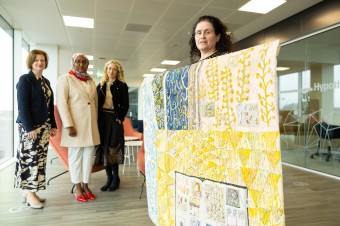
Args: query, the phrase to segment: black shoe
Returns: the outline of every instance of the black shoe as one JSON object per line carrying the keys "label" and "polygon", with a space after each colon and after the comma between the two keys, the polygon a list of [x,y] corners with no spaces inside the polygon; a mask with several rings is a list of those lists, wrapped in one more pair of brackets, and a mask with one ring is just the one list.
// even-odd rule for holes
{"label": "black shoe", "polygon": [[102,191],[108,191],[109,188],[112,183],[113,178],[112,180],[112,178],[108,178],[106,184],[102,187],[99,189]]}
{"label": "black shoe", "polygon": [[115,180],[113,180],[111,184],[107,190],[108,191],[114,191],[118,189],[120,184],[120,178],[119,177]]}

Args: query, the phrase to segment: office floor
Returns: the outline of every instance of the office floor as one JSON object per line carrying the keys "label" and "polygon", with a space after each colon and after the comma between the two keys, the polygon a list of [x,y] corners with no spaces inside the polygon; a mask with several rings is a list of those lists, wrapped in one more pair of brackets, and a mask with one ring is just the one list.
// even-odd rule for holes
{"label": "office floor", "polygon": [[[94,225],[98,226],[102,225],[129,226],[141,225],[145,226],[154,225],[148,217],[146,193],[143,193],[142,199],[139,199],[140,189],[143,180],[142,176],[138,177],[136,171],[136,165],[132,165],[126,168],[125,174],[122,176],[122,165],[120,169],[121,179],[121,185],[120,189],[114,192],[101,192],[100,188],[105,182],[105,172],[103,171],[93,174],[92,179],[91,187],[93,191],[97,196],[97,200],[84,203],[77,202],[72,194],[70,193],[71,185],[68,173],[52,180],[46,191],[41,191],[41,196],[47,198],[45,208],[41,210],[35,210],[26,208],[24,204],[20,203],[20,191],[13,188],[13,182],[14,164],[0,171],[0,226],[43,225]],[[340,180],[338,180],[308,172],[288,166],[283,165],[283,174],[285,209],[286,221],[286,226],[334,226],[339,225],[338,215],[340,211]],[[52,164],[48,160],[47,171],[47,177],[48,179],[57,174],[64,171],[63,167],[56,158]],[[54,158],[53,151],[49,151],[49,159]]]}
{"label": "office floor", "polygon": [[[20,201],[21,194],[19,189],[13,189],[13,179],[15,163],[0,171],[0,226],[18,226],[25,225],[30,226],[65,225],[91,225],[95,226],[106,225],[116,225],[133,226],[138,225],[149,226],[154,225],[148,217],[147,206],[147,202],[145,189],[141,200],[139,197],[143,180],[143,175],[137,176],[136,163],[126,167],[124,175],[122,173],[122,164],[120,168],[121,186],[116,192],[101,192],[100,187],[105,184],[106,180],[105,170],[92,174],[90,188],[97,197],[96,200],[83,203],[76,201],[74,195],[70,193],[72,187],[69,174],[67,173],[51,181],[46,190],[40,192],[37,194],[47,199],[45,206],[42,210],[27,208]],[[47,179],[48,179],[66,170],[56,158],[51,164],[48,160],[47,167]],[[48,156],[49,160],[55,156],[51,149]]]}

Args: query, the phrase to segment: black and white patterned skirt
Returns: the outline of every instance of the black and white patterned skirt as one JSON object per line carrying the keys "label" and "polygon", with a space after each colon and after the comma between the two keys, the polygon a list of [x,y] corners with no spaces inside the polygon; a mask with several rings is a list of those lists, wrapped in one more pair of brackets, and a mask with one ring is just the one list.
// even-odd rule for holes
{"label": "black and white patterned skirt", "polygon": [[14,185],[15,188],[21,188],[32,192],[36,192],[39,190],[46,190],[46,165],[49,142],[51,127],[50,123],[48,122],[43,125],[36,128],[37,134],[37,139],[35,140],[27,137],[28,133],[21,124],[18,125],[19,135],[20,140],[18,145],[17,152],[17,156],[15,172]]}

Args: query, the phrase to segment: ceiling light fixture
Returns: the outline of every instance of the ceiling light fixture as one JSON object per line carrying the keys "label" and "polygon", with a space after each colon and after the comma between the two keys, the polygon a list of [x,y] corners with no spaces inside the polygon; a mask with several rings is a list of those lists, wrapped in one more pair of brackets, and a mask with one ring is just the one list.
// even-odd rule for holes
{"label": "ceiling light fixture", "polygon": [[277,67],[276,70],[279,71],[283,71],[288,70],[291,68],[287,67]]}
{"label": "ceiling light fixture", "polygon": [[239,7],[239,11],[244,11],[258,13],[265,14],[269,12],[286,2],[286,0],[251,0],[240,8]]}
{"label": "ceiling light fixture", "polygon": [[89,69],[93,69],[93,65],[89,65],[88,68]]}
{"label": "ceiling light fixture", "polygon": [[176,65],[180,63],[180,61],[172,60],[165,60],[161,62],[161,64],[166,65]]}
{"label": "ceiling light fixture", "polygon": [[92,18],[77,17],[69,16],[63,16],[64,22],[66,26],[78,27],[89,28],[94,28],[94,19]]}
{"label": "ceiling light fixture", "polygon": [[93,60],[95,58],[91,55],[87,55],[85,56],[89,59],[87,60]]}
{"label": "ceiling light fixture", "polygon": [[163,72],[167,70],[164,68],[152,68],[151,71],[154,72]]}
{"label": "ceiling light fixture", "polygon": [[144,78],[151,77],[155,76],[155,74],[144,74],[143,76]]}

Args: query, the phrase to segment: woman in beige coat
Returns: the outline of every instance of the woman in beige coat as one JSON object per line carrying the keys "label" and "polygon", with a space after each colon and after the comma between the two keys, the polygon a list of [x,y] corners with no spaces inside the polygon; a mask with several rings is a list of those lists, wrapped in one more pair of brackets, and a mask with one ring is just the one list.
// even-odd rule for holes
{"label": "woman in beige coat", "polygon": [[97,96],[95,83],[91,77],[87,72],[89,61],[83,53],[77,53],[72,56],[72,69],[66,74],[59,77],[57,87],[57,105],[63,126],[62,131],[61,146],[68,147],[68,158],[71,180],[75,185],[74,193],[77,201],[86,202],[88,198],[92,200],[96,198],[89,188],[88,184],[90,179],[92,169],[95,146],[100,144],[100,140],[97,122]]}

